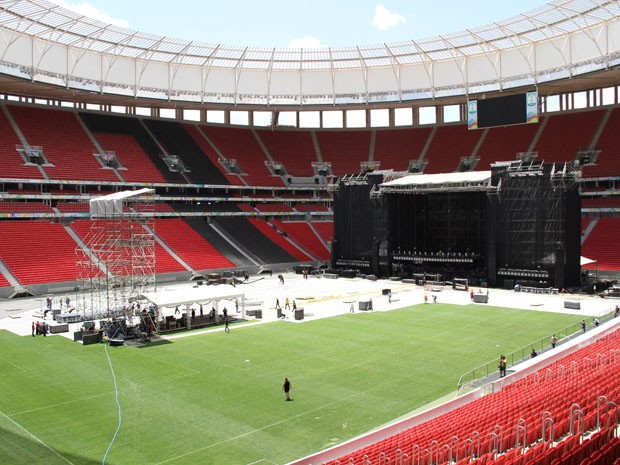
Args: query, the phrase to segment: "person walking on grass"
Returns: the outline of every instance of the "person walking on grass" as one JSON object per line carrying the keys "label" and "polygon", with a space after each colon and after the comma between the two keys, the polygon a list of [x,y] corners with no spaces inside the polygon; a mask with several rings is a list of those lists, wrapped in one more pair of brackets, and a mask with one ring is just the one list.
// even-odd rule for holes
{"label": "person walking on grass", "polygon": [[285,376],[283,386],[282,388],[285,394],[285,399],[286,401],[290,401],[292,400],[290,397],[291,384],[289,380]]}

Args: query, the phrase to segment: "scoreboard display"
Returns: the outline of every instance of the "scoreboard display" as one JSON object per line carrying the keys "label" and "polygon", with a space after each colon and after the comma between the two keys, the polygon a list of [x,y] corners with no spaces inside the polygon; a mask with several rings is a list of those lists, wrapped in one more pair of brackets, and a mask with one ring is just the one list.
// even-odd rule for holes
{"label": "scoreboard display", "polygon": [[538,98],[537,91],[530,92],[501,97],[490,98],[486,99],[468,100],[467,105],[467,115],[468,129],[475,129],[499,126],[506,126],[510,125],[536,123],[539,121],[538,107]]}

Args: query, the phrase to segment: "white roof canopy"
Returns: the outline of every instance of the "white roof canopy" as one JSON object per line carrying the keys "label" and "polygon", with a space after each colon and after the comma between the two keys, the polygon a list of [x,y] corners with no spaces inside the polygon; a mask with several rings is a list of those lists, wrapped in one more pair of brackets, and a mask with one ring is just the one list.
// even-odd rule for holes
{"label": "white roof canopy", "polygon": [[491,178],[491,171],[470,171],[468,172],[431,174],[413,175],[406,176],[381,184],[382,187],[411,186],[434,185],[432,184],[443,185],[471,183],[481,183],[488,182]]}

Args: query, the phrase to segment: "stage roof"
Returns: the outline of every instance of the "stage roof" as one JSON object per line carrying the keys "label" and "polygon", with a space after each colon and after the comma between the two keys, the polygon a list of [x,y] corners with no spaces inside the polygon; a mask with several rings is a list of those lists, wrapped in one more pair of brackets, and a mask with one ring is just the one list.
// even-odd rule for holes
{"label": "stage roof", "polygon": [[478,184],[488,182],[491,178],[491,171],[467,171],[469,172],[429,174],[414,174],[397,179],[381,184],[382,187],[424,186],[434,185],[443,185],[447,187],[451,185],[462,185],[465,183],[474,183]]}
{"label": "stage roof", "polygon": [[215,285],[213,286],[201,286],[176,290],[166,290],[142,294],[140,297],[145,299],[159,307],[168,307],[170,308],[194,303],[205,304],[215,300],[233,300],[239,298],[244,298],[245,292],[239,292],[236,288],[229,285]]}
{"label": "stage roof", "polygon": [[91,218],[118,216],[123,214],[123,200],[137,199],[142,196],[151,195],[155,192],[154,189],[148,188],[137,189],[139,190],[115,192],[111,194],[94,198],[89,201],[89,207]]}

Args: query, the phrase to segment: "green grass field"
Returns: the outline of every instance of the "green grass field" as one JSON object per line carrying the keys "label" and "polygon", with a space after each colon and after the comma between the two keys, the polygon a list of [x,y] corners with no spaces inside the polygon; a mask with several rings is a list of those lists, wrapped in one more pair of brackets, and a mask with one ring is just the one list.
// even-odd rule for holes
{"label": "green grass field", "polygon": [[[471,305],[461,307],[436,303],[387,312],[350,314],[297,324],[279,321],[256,326],[233,326],[230,334],[215,332],[140,347],[107,347],[118,383],[122,425],[104,463],[112,465],[165,464],[246,464],[257,462],[282,464],[343,441],[392,420],[454,390],[461,375],[472,368],[578,321],[577,316]],[[84,346],[62,337],[20,337],[0,330],[0,464],[30,464],[101,464],[119,422],[113,379],[104,344]],[[291,379],[293,402],[285,402],[281,387],[284,375]]]}

